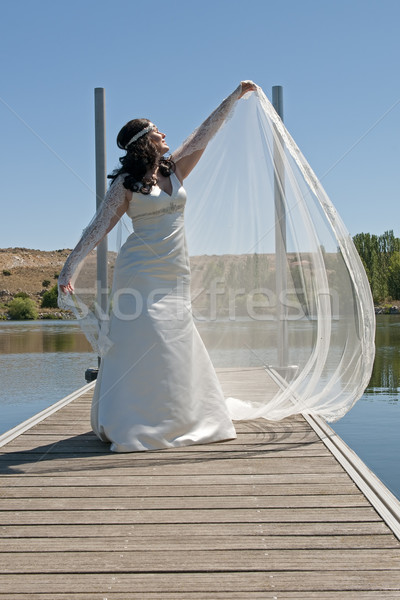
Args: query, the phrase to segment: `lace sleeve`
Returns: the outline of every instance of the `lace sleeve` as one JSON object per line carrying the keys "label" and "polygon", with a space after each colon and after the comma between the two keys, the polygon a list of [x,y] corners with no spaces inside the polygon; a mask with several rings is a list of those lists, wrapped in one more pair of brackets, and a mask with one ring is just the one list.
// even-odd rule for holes
{"label": "lace sleeve", "polygon": [[172,155],[172,159],[177,162],[184,157],[190,155],[199,150],[204,150],[209,142],[217,132],[222,125],[231,115],[234,105],[241,95],[242,89],[241,83],[232,94],[225,99],[197,129],[195,129],[192,133]]}
{"label": "lace sleeve", "polygon": [[84,259],[98,244],[103,238],[114,226],[119,220],[125,211],[124,207],[126,190],[123,185],[123,176],[120,176],[110,187],[99,210],[84,231],[80,240],[67,259],[61,272],[58,279],[58,285],[66,285],[74,279],[77,275],[78,269]]}

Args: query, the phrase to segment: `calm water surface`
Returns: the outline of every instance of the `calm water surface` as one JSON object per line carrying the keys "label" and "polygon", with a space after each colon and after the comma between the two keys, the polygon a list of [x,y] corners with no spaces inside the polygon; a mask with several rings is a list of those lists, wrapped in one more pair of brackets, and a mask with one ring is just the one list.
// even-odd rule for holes
{"label": "calm water surface", "polygon": [[364,395],[346,415],[339,422],[330,425],[341,437],[362,459],[367,465],[400,500],[400,470],[398,458],[400,454],[400,315],[377,315],[376,342],[376,355],[372,376],[368,387]]}
{"label": "calm water surface", "polygon": [[76,323],[72,321],[41,321],[9,322],[0,322],[0,434],[6,431],[86,384],[84,375],[86,368],[97,366],[97,358]]}
{"label": "calm water surface", "polygon": [[[97,366],[97,359],[75,321],[34,321],[30,322],[0,322],[0,433],[4,432],[86,384],[84,375],[86,368]],[[377,348],[375,364],[370,384],[364,395],[344,418],[331,426],[377,475],[400,500],[400,470],[397,458],[400,454],[400,315],[382,315],[377,318],[376,344]],[[233,358],[236,351],[227,347],[220,350],[226,358]],[[218,367],[219,358],[217,354],[213,359]]]}

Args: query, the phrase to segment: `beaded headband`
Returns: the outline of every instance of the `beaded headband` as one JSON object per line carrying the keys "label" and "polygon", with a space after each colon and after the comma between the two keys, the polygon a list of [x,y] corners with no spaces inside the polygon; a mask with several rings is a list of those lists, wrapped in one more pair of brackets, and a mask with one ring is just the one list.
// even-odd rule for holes
{"label": "beaded headband", "polygon": [[130,144],[134,142],[147,133],[153,130],[156,127],[153,125],[151,125],[143,129],[133,136],[130,140],[125,146],[125,149],[127,149]]}

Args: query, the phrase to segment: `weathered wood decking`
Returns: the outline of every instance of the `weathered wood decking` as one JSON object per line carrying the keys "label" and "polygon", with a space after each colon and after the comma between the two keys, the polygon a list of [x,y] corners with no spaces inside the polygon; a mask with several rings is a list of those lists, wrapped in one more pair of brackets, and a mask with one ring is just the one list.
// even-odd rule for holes
{"label": "weathered wood decking", "polygon": [[[0,597],[11,600],[142,599],[247,599],[400,598],[400,543],[307,421],[301,415],[278,422],[261,420],[239,423],[237,441],[148,453],[114,454],[91,433],[88,417],[91,394],[91,385],[78,398],[3,446],[0,460],[1,476],[0,509]],[[258,372],[251,370],[241,375],[226,371],[219,374],[227,393],[242,391],[257,393]]]}

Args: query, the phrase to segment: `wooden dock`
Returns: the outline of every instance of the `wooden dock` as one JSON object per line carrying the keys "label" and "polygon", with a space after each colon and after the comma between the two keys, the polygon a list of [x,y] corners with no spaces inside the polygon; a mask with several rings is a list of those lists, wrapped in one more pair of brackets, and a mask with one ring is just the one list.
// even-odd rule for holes
{"label": "wooden dock", "polygon": [[[89,412],[93,384],[88,385],[21,427],[0,438],[0,510],[0,600],[98,600],[281,599],[375,599],[400,598],[400,504],[321,420],[297,416],[277,422],[262,420],[238,423],[238,439],[230,442],[145,453],[113,454],[90,431]],[[259,370],[249,369],[243,372],[228,370],[218,372],[224,388],[230,394],[238,392],[256,393]]]}

